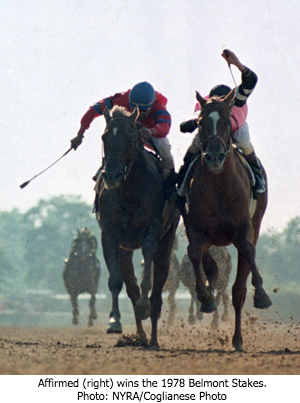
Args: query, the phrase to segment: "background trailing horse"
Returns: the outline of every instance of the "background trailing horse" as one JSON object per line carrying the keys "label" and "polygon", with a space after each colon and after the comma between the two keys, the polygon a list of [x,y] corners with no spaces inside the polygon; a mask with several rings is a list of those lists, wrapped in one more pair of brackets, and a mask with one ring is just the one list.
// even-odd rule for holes
{"label": "background trailing horse", "polygon": [[[191,297],[191,302],[189,308],[188,322],[193,325],[196,321],[196,317],[199,321],[203,319],[203,315],[200,311],[200,303],[198,300],[195,286],[196,284],[194,270],[188,254],[184,255],[180,263],[176,255],[176,253],[173,249],[172,253],[170,269],[168,278],[164,288],[164,292],[169,292],[168,299],[169,308],[168,323],[171,324],[174,318],[176,310],[176,305],[175,294],[179,287],[180,282],[189,290]],[[217,309],[221,301],[222,301],[224,310],[221,318],[223,321],[227,321],[229,317],[228,312],[229,298],[227,290],[230,275],[232,267],[231,258],[226,248],[213,246],[210,248],[210,252],[218,266],[219,276],[215,285]],[[213,328],[218,328],[219,318],[218,309],[214,313],[212,322],[211,324]]]}
{"label": "background trailing horse", "polygon": [[[101,230],[103,254],[109,271],[109,287],[112,297],[112,308],[108,333],[121,333],[122,329],[118,298],[124,281],[126,285],[126,291],[133,304],[138,335],[143,342],[148,342],[142,326],[142,321],[150,316],[152,325],[150,347],[154,349],[158,349],[157,332],[157,322],[160,315],[162,304],[162,290],[168,275],[171,253],[179,217],[179,213],[174,203],[165,203],[163,188],[163,180],[153,155],[145,150],[137,128],[136,121],[138,117],[138,109],[131,114],[126,109],[119,107],[114,107],[110,113],[107,108],[104,113],[107,126],[102,137],[104,148],[105,169],[98,181],[102,181],[105,185],[100,191],[99,200],[100,226]],[[134,250],[141,248],[145,264],[145,268],[140,288],[137,284],[132,261]],[[151,281],[151,266],[153,261],[154,267],[154,274],[153,287]]]}
{"label": "background trailing horse", "polygon": [[78,315],[79,315],[77,299],[78,295],[85,292],[91,294],[89,305],[90,305],[90,313],[88,325],[92,326],[94,321],[97,317],[95,308],[96,296],[100,274],[100,263],[96,255],[97,243],[96,237],[86,228],[80,230],[82,231],[77,230],[77,236],[73,241],[69,257],[65,262],[65,266],[63,272],[63,278],[66,289],[70,296],[73,309],[73,324],[78,324]]}
{"label": "background trailing horse", "polygon": [[[231,108],[236,93],[233,89],[224,99],[214,97],[206,101],[197,92],[197,98],[202,108],[198,120],[198,134],[202,149],[202,153],[197,163],[188,195],[189,203],[189,214],[184,219],[187,235],[189,241],[188,252],[195,271],[197,295],[203,312],[212,312],[217,308],[212,291],[216,284],[219,269],[209,252],[210,245],[226,246],[232,243],[238,250],[238,265],[236,278],[232,291],[232,299],[236,317],[235,324],[235,330],[232,342],[235,349],[239,351],[243,351],[243,341],[241,331],[241,314],[247,291],[246,285],[248,274],[252,273],[252,284],[255,288],[254,301],[254,306],[263,309],[270,306],[271,302],[262,285],[263,281],[258,271],[255,260],[255,246],[258,240],[260,227],[267,205],[267,192],[257,194],[257,200],[253,200],[252,193],[252,188],[247,170],[234,148],[232,143],[230,126]],[[200,269],[201,261],[210,286],[206,285]]]}
{"label": "background trailing horse", "polygon": [[[188,323],[191,324],[195,324],[196,319],[201,320],[203,319],[203,315],[200,309],[200,303],[198,300],[195,286],[196,284],[194,270],[189,257],[186,253],[180,262],[177,256],[178,244],[178,238],[175,237],[174,245],[172,250],[171,257],[170,268],[167,280],[162,291],[168,293],[168,318],[167,320],[169,325],[173,324],[176,312],[176,301],[175,296],[181,282],[188,290],[191,296],[191,300],[189,308]],[[227,291],[232,266],[230,254],[225,247],[217,247],[213,246],[209,249],[211,254],[218,266],[219,276],[215,286],[217,292],[216,299],[217,309],[222,299],[224,311],[221,317],[223,321],[227,321],[229,317],[228,311],[229,297]],[[214,313],[212,322],[211,324],[212,328],[218,328],[219,319],[218,308]],[[144,270],[144,260],[142,260],[141,265]],[[202,272],[205,277],[205,273],[202,270]]]}

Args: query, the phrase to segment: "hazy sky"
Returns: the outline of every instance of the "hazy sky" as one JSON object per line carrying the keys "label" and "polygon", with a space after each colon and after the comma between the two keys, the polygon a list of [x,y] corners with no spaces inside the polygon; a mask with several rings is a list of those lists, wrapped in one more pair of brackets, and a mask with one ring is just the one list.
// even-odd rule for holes
{"label": "hazy sky", "polygon": [[[259,78],[256,89],[249,99],[248,121],[253,144],[268,173],[269,181],[269,203],[262,227],[263,232],[273,228],[281,231],[290,219],[300,214],[299,184],[299,105],[300,83],[298,76],[300,56],[299,33],[300,1],[231,0],[225,1],[179,0],[175,1],[117,0],[110,2],[98,0],[2,0],[0,11],[0,45],[1,67],[0,83],[1,187],[0,211],[17,207],[23,211],[35,204],[40,199],[62,194],[80,194],[91,206],[94,198],[92,177],[101,162],[101,137],[104,127],[104,119],[100,117],[94,121],[78,150],[70,153],[59,163],[21,190],[18,185],[34,176],[61,156],[69,147],[70,141],[77,133],[81,117],[91,105],[102,98],[130,88],[137,82],[147,80],[168,98],[168,108],[174,120],[169,137],[178,170],[193,135],[179,133],[179,123],[194,111],[195,89],[205,96],[214,84],[234,85],[229,69],[220,55],[225,46],[234,51],[243,63],[255,71]],[[240,83],[240,73],[233,67],[236,82]]]}

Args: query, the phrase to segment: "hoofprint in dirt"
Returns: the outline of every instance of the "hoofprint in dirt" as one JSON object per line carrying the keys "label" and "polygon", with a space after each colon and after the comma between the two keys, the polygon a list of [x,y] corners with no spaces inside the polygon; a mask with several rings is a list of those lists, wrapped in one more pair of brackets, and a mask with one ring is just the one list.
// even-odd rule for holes
{"label": "hoofprint in dirt", "polygon": [[[246,352],[233,352],[231,346],[232,324],[222,324],[218,331],[212,331],[209,325],[187,325],[183,319],[178,319],[173,326],[169,326],[162,320],[159,334],[161,347],[160,351],[151,351],[137,344],[134,334],[135,326],[125,325],[123,336],[106,334],[106,327],[97,325],[93,328],[77,327],[52,328],[30,327],[0,327],[0,374],[57,375],[148,375],[261,375],[284,374],[300,374],[300,359],[299,336],[300,324],[291,319],[289,323],[284,323],[279,320],[270,320],[262,321],[250,313],[246,313],[244,321]],[[148,335],[150,334],[150,327],[147,323],[145,328]]]}

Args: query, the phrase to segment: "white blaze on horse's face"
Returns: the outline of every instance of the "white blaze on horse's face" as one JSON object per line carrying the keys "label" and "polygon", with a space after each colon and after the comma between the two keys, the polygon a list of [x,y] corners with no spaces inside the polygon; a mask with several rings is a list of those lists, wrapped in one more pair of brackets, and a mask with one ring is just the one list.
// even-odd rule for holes
{"label": "white blaze on horse's face", "polygon": [[220,118],[220,116],[218,112],[216,111],[214,111],[210,113],[209,116],[212,119],[213,123],[213,135],[217,135],[217,125],[218,121]]}
{"label": "white blaze on horse's face", "polygon": [[113,131],[114,136],[116,136],[118,132],[118,128],[116,126],[115,128],[114,126]]}

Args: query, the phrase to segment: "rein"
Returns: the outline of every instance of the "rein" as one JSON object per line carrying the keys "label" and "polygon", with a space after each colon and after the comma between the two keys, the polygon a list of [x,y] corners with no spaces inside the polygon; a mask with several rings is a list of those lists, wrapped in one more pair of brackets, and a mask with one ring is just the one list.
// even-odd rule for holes
{"label": "rein", "polygon": [[[219,135],[215,134],[211,135],[210,135],[203,144],[201,142],[201,150],[202,154],[206,154],[205,150],[209,141],[213,139],[216,139],[220,141],[225,151],[225,158],[230,150],[231,150],[232,141],[231,140],[231,134],[227,144],[224,141]],[[222,105],[224,105],[229,111],[229,107],[226,105],[222,103]],[[230,127],[231,127],[231,117],[230,119]],[[231,128],[230,129],[230,133],[232,131]],[[219,101],[215,101],[213,102],[217,102]]]}
{"label": "rein", "polygon": [[216,139],[220,141],[222,145],[225,150],[225,154],[227,155],[227,154],[230,150],[231,143],[230,139],[227,145],[221,137],[217,135],[210,135],[206,140],[204,144],[201,144],[201,150],[204,154],[205,152],[205,150],[209,141],[213,139]]}
{"label": "rein", "polygon": [[107,126],[114,121],[118,120],[122,120],[127,122],[128,123],[135,129],[136,133],[134,133],[135,135],[135,155],[132,161],[127,165],[125,165],[124,170],[123,180],[127,180],[130,172],[133,166],[144,146],[143,144],[139,147],[138,148],[137,139],[137,134],[138,130],[136,124],[137,123],[132,122],[125,118],[113,118],[108,122]]}

